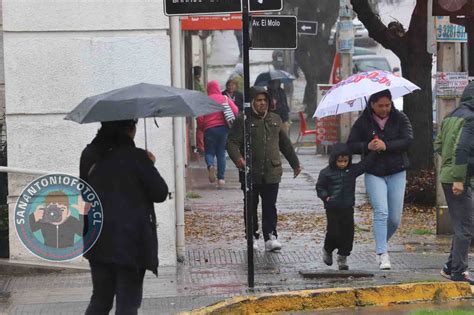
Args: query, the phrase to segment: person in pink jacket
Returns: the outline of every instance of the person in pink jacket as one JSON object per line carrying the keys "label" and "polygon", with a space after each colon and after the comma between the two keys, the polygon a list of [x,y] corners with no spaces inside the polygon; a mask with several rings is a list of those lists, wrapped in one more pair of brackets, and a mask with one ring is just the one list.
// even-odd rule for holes
{"label": "person in pink jacket", "polygon": [[[224,112],[218,112],[202,116],[197,118],[197,128],[204,133],[204,142],[205,160],[207,165],[209,176],[209,181],[213,184],[216,180],[215,157],[217,157],[217,183],[218,187],[222,187],[225,183],[225,176],[226,158],[225,154],[227,139],[229,128],[228,124],[224,116]],[[214,80],[208,83],[207,88],[208,96],[220,104],[228,104],[236,117],[238,113],[238,108],[231,99],[221,94],[219,83]]]}

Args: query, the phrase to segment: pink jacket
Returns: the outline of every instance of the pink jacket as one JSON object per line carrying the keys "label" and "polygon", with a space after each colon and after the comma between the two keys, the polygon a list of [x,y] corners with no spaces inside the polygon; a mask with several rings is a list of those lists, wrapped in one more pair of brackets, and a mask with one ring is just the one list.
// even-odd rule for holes
{"label": "pink jacket", "polygon": [[[214,113],[203,116],[197,117],[197,128],[202,131],[204,131],[210,128],[221,126],[228,126],[224,116],[223,112],[216,112]],[[226,99],[224,95],[222,95],[217,81],[213,80],[208,83],[207,88],[208,96],[215,101],[220,104],[225,103]],[[235,116],[239,115],[238,114],[238,108],[229,97],[227,100]]]}

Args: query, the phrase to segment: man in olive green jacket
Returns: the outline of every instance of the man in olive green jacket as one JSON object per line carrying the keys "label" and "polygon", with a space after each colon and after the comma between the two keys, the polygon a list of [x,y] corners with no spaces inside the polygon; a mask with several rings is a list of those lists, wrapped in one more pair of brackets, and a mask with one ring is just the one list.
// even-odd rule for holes
{"label": "man in olive green jacket", "polygon": [[435,152],[441,155],[442,161],[438,178],[442,184],[448,207],[454,232],[450,255],[447,262],[441,271],[441,275],[454,281],[463,281],[474,285],[474,280],[468,273],[468,255],[474,227],[474,209],[470,184],[473,175],[474,167],[473,162],[474,154],[474,82],[471,82],[465,89],[461,98],[460,106],[447,115],[442,121],[441,130],[434,144]]}
{"label": "man in olive green jacket", "polygon": [[[264,236],[266,251],[273,251],[281,249],[281,243],[277,241],[277,211],[276,207],[279,185],[283,171],[280,153],[281,151],[293,169],[295,178],[301,173],[300,163],[289,138],[282,128],[281,118],[276,114],[268,111],[268,104],[269,98],[267,92],[261,88],[252,88],[252,94],[252,168],[253,198],[252,211],[254,219],[254,237],[258,239],[257,209],[260,197],[262,201],[262,229]],[[244,118],[241,114],[235,121],[228,135],[227,150],[230,157],[240,171],[240,182],[244,191],[244,170],[246,164],[244,158]]]}

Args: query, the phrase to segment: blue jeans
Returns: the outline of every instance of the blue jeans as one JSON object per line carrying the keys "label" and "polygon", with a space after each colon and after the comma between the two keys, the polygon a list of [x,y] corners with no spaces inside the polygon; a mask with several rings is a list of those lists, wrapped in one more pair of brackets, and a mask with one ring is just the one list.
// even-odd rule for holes
{"label": "blue jeans", "polygon": [[205,159],[208,168],[215,165],[215,157],[217,157],[217,179],[224,179],[226,164],[226,147],[228,132],[228,126],[219,126],[211,128],[205,130],[204,137]]}
{"label": "blue jeans", "polygon": [[387,242],[395,233],[400,223],[403,207],[406,182],[406,170],[389,176],[380,177],[370,174],[365,174],[365,184],[373,209],[373,228],[377,254],[382,254],[387,252]]}

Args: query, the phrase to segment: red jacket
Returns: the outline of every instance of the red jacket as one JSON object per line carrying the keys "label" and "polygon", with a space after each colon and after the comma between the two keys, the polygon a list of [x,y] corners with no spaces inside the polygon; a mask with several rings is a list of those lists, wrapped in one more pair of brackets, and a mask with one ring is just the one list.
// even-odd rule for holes
{"label": "red jacket", "polygon": [[[203,132],[210,128],[221,126],[227,126],[227,123],[225,119],[222,111],[217,112],[203,116],[197,117],[197,128]],[[208,96],[212,99],[216,101],[217,103],[222,104],[226,102],[226,96],[222,95],[220,89],[218,81],[213,80],[208,83],[207,88]],[[235,116],[239,115],[238,114],[238,108],[230,98],[227,98],[227,102],[228,102]]]}

